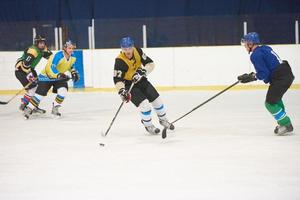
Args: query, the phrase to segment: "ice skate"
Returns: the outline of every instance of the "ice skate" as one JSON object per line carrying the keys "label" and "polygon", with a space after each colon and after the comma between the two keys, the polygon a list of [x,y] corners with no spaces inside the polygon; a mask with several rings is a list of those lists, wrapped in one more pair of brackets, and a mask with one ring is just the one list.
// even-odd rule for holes
{"label": "ice skate", "polygon": [[42,109],[37,107],[38,108],[34,108],[32,111],[32,113],[35,113],[42,114],[46,113],[46,110]]}
{"label": "ice skate", "polygon": [[24,111],[26,107],[26,104],[25,103],[21,103],[19,107],[20,112],[21,111]]}
{"label": "ice skate", "polygon": [[54,115],[56,117],[61,117],[61,114],[58,109],[62,106],[60,105],[58,105],[54,106],[53,104],[52,113],[51,111],[52,115]]}
{"label": "ice skate", "polygon": [[153,135],[157,135],[160,131],[161,130],[153,125],[149,125],[151,126],[145,126],[145,128],[147,131],[148,132]]}
{"label": "ice skate", "polygon": [[291,123],[290,125],[284,126],[279,126],[281,125],[276,126],[275,130],[274,131],[275,134],[278,135],[282,136],[283,135],[287,135],[285,134],[289,133],[291,134],[293,130],[293,127]]}
{"label": "ice skate", "polygon": [[143,123],[143,121],[140,122],[144,125],[144,126],[147,132],[148,132],[153,135],[157,135],[160,131],[160,129],[156,127],[152,124],[147,126]]}
{"label": "ice skate", "polygon": [[159,120],[159,122],[163,127],[168,129],[173,130],[175,129],[174,125],[167,120]]}
{"label": "ice skate", "polygon": [[32,114],[32,109],[30,107],[26,106],[24,110],[24,113],[23,114],[25,119],[29,119],[29,118]]}

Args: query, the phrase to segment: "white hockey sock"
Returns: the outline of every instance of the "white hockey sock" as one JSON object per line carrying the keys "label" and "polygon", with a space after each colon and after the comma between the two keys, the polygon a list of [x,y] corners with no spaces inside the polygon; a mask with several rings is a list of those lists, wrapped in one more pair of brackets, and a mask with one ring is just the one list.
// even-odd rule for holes
{"label": "white hockey sock", "polygon": [[152,102],[151,103],[156,112],[158,117],[159,117],[160,120],[167,120],[166,115],[166,109],[160,97],[157,98]]}
{"label": "white hockey sock", "polygon": [[33,88],[32,88],[28,90],[27,89],[27,94],[30,96],[34,96],[37,88],[37,86]]}
{"label": "white hockey sock", "polygon": [[38,94],[36,94],[30,99],[30,103],[28,105],[29,108],[34,109],[34,108],[39,106],[40,102],[43,98],[44,97]]}
{"label": "white hockey sock", "polygon": [[67,93],[67,88],[63,87],[61,88],[60,88],[57,90],[57,94],[55,100],[54,99],[53,104],[54,106],[61,105],[64,100],[65,97]]}
{"label": "white hockey sock", "polygon": [[36,92],[37,87],[33,87],[35,88],[32,88],[28,90],[26,90],[26,92],[23,97],[22,99],[21,97],[21,102],[26,105],[29,105],[27,104],[31,101],[30,100],[32,97],[33,96],[35,95],[35,90]]}
{"label": "white hockey sock", "polygon": [[145,127],[151,126],[152,124],[151,110],[151,106],[149,105],[148,100],[144,100],[144,101],[140,103],[139,107],[138,107],[140,111],[140,114],[142,122],[143,123]]}

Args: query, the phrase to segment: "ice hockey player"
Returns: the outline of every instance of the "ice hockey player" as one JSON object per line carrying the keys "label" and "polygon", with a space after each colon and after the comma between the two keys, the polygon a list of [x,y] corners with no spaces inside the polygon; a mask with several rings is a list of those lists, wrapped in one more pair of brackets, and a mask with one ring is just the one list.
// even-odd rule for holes
{"label": "ice hockey player", "polygon": [[[159,119],[159,122],[162,126],[174,131],[174,125],[170,123],[167,119],[166,114],[166,109],[159,94],[152,84],[147,80],[147,76],[151,73],[155,66],[151,58],[150,58],[139,48],[134,47],[134,42],[132,38],[128,37],[125,37],[120,40],[121,52],[115,60],[114,71],[114,75],[113,79],[116,87],[120,96],[123,101],[127,102],[131,101],[139,110],[141,118],[141,121],[147,131],[151,134],[158,134],[160,131],[160,129],[154,126],[152,122],[151,109],[152,111],[151,104],[154,109]],[[135,83],[131,91],[128,91],[132,83]]]}
{"label": "ice hockey player", "polygon": [[[15,66],[15,75],[16,77],[24,87],[30,83],[31,81],[31,84],[26,88],[26,92],[22,98],[21,99],[21,104],[19,108],[22,112],[28,104],[30,99],[34,95],[37,88],[37,73],[35,69],[35,68],[42,58],[48,59],[51,56],[52,52],[47,48],[46,43],[46,38],[40,35],[37,35],[34,40],[34,44],[24,50],[22,57],[19,58]],[[45,113],[45,110],[41,109],[37,107],[37,108],[34,109],[34,112],[43,113]]]}
{"label": "ice hockey player", "polygon": [[76,46],[71,40],[67,40],[64,45],[63,50],[56,53],[50,57],[45,67],[42,71],[38,78],[39,79],[39,83],[37,88],[36,93],[30,100],[30,102],[24,111],[24,116],[27,120],[32,113],[33,109],[37,108],[42,98],[46,96],[51,87],[53,87],[52,92],[57,94],[55,100],[53,101],[52,114],[60,118],[61,114],[58,110],[62,103],[65,97],[68,90],[68,83],[67,83],[70,78],[64,73],[68,71],[71,73],[72,79],[75,82],[79,80],[79,75],[75,68],[75,63],[76,59],[73,53],[74,49]]}
{"label": "ice hockey player", "polygon": [[244,74],[238,77],[241,83],[245,83],[257,80],[257,79],[262,80],[267,84],[269,83],[269,86],[266,97],[265,104],[266,109],[273,115],[278,124],[275,128],[274,133],[278,135],[285,135],[293,131],[293,127],[290,118],[287,116],[282,98],[293,82],[294,78],[291,68],[288,62],[280,59],[278,55],[274,52],[272,48],[266,45],[260,45],[260,41],[259,36],[256,32],[251,32],[242,37],[241,42],[244,46],[250,55],[250,59],[255,68],[256,73],[253,72],[248,74]]}

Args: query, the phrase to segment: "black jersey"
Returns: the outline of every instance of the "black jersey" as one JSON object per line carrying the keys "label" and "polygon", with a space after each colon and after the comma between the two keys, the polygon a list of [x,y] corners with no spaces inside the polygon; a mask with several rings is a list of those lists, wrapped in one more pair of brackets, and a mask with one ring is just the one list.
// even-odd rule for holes
{"label": "black jersey", "polygon": [[149,63],[153,62],[151,58],[150,58],[144,53],[143,52],[141,48],[135,48],[134,46],[133,57],[129,60],[125,55],[125,54],[121,52],[115,60],[114,71],[114,83],[127,80],[127,81],[131,81],[133,75],[136,71],[139,68],[143,65],[144,66]]}

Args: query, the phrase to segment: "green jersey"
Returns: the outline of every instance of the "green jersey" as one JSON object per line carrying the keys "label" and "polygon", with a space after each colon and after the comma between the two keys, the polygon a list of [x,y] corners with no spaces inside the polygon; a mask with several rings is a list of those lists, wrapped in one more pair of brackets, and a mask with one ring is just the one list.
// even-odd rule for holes
{"label": "green jersey", "polygon": [[41,50],[34,45],[32,45],[24,50],[23,54],[18,60],[16,66],[17,68],[21,67],[22,70],[26,72],[28,72],[32,69],[36,69],[35,68],[40,61],[42,57],[48,59],[52,53],[46,46],[44,50]]}

